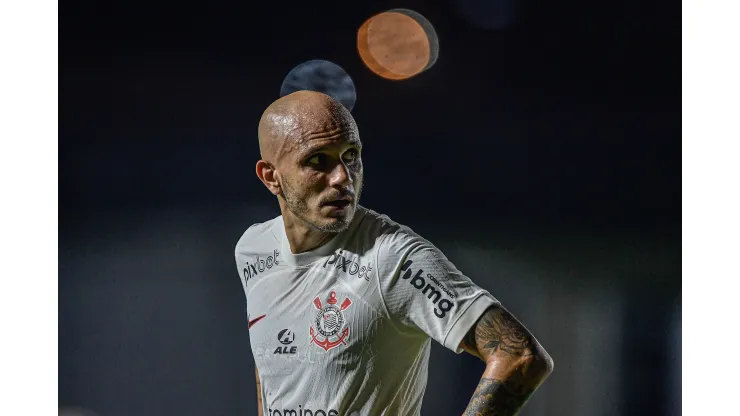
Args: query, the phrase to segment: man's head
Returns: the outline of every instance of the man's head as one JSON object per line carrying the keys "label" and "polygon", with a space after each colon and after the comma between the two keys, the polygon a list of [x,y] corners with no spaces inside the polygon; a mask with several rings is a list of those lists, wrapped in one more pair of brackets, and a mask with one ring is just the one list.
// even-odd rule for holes
{"label": "man's head", "polygon": [[352,221],[362,188],[363,170],[360,154],[362,146],[354,119],[344,106],[325,94],[309,91],[299,91],[280,98],[269,106],[260,120],[258,133],[261,157],[256,166],[257,175],[269,190],[278,197],[283,217],[290,216],[317,230],[332,233],[344,231]]}

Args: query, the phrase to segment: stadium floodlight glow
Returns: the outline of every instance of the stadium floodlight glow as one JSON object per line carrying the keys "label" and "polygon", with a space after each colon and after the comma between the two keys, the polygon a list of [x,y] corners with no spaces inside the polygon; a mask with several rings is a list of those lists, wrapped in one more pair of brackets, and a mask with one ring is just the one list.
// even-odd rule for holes
{"label": "stadium floodlight glow", "polygon": [[439,43],[437,35],[431,23],[422,15],[409,9],[393,9],[375,15],[365,21],[358,31],[357,42],[358,53],[366,67],[376,74],[384,78],[392,80],[404,80],[420,74],[430,68],[436,63],[439,52]]}
{"label": "stadium floodlight glow", "polygon": [[355,105],[357,96],[354,82],[345,70],[335,63],[325,60],[316,59],[304,62],[293,68],[286,76],[282,84],[280,92],[280,97],[287,95],[300,90],[308,90],[320,92],[330,96],[344,105],[347,109],[351,111]]}

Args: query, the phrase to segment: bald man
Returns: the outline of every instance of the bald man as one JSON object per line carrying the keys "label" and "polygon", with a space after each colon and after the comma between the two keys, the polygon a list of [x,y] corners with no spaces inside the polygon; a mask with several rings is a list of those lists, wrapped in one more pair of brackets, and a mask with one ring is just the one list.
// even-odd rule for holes
{"label": "bald man", "polygon": [[246,297],[250,341],[256,369],[259,414],[272,416],[419,415],[426,382],[431,339],[456,353],[466,351],[485,361],[485,370],[466,410],[465,415],[515,415],[553,369],[552,359],[532,335],[489,292],[477,286],[428,241],[390,218],[358,205],[363,180],[362,145],[354,118],[341,104],[321,93],[300,91],[278,99],[264,111],[258,130],[261,158],[256,165],[257,176],[278,201],[282,216],[250,226],[237,243],[235,252],[237,266]]}

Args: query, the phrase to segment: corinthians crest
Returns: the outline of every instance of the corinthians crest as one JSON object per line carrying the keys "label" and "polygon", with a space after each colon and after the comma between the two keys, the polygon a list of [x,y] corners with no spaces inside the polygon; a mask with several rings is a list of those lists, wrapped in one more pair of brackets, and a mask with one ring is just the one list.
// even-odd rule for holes
{"label": "corinthians crest", "polygon": [[336,291],[332,291],[323,306],[319,295],[314,299],[313,303],[318,312],[310,328],[311,342],[327,351],[342,344],[346,345],[345,340],[348,336],[350,331],[349,327],[345,327],[345,319],[342,312],[349,308],[352,302],[348,297],[343,300],[341,304],[337,307]]}

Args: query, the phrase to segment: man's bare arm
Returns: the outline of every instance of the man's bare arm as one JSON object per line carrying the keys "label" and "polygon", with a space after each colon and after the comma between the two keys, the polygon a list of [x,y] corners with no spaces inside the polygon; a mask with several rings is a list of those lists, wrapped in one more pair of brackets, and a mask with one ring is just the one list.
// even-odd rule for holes
{"label": "man's bare arm", "polygon": [[502,307],[496,306],[486,311],[461,342],[460,347],[486,362],[486,368],[469,404],[465,411],[464,416],[511,416],[516,415],[535,391],[553,370],[553,360],[526,328]]}
{"label": "man's bare arm", "polygon": [[261,392],[261,384],[258,371],[256,367],[255,368],[256,383],[257,391],[257,396],[258,412],[258,416],[263,416],[263,410]]}

